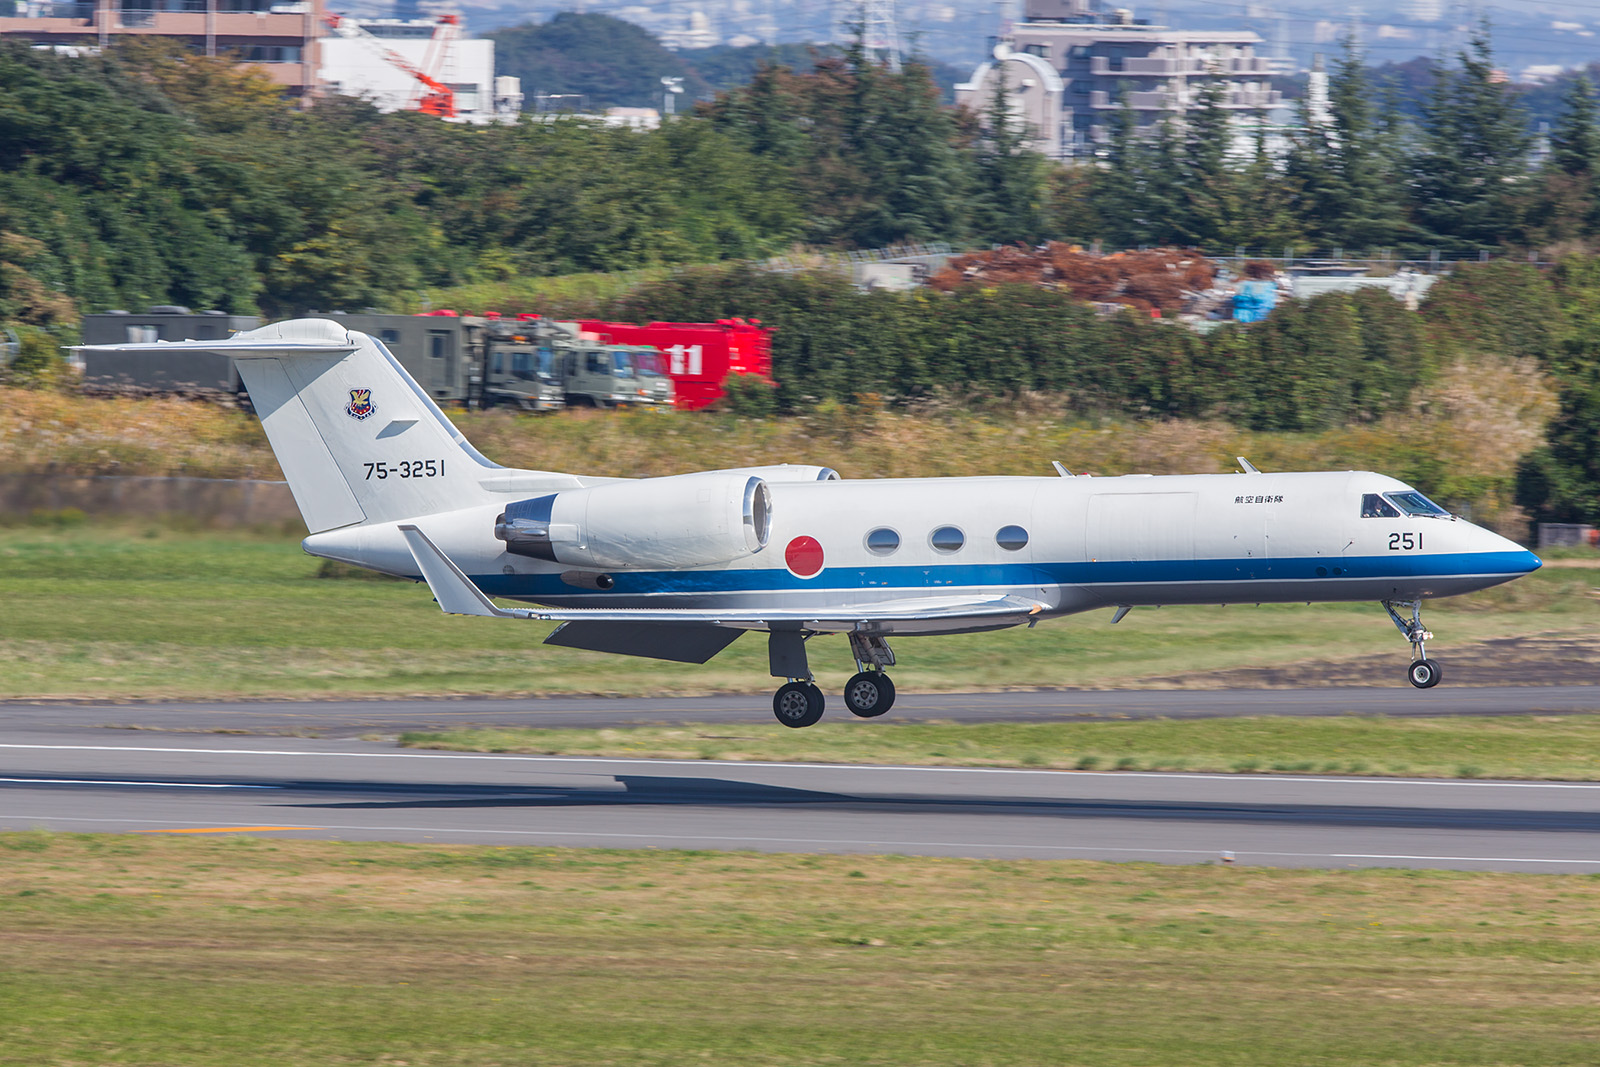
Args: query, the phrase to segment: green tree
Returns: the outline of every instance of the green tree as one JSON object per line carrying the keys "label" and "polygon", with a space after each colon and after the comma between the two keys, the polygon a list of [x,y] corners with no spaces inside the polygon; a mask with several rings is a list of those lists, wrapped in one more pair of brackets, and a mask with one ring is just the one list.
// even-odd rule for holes
{"label": "green tree", "polygon": [[1495,72],[1487,23],[1475,30],[1467,48],[1458,54],[1455,70],[1437,70],[1434,87],[1423,107],[1422,148],[1412,162],[1411,188],[1417,216],[1431,240],[1461,252],[1499,245],[1516,235],[1518,194],[1526,175],[1526,158],[1531,142],[1525,115],[1509,85]]}
{"label": "green tree", "polygon": [[991,242],[1038,241],[1045,228],[1042,208],[1046,190],[1047,162],[1026,145],[1036,135],[1013,110],[1014,95],[1008,83],[1004,61],[994,66],[994,85],[975,162],[976,180],[975,229]]}
{"label": "green tree", "polygon": [[1394,247],[1411,235],[1406,215],[1397,109],[1376,90],[1354,38],[1347,38],[1329,80],[1329,120],[1317,121],[1303,108],[1301,128],[1294,138],[1285,163],[1291,190],[1291,208],[1310,238],[1323,246],[1368,251]]}
{"label": "green tree", "polygon": [[1202,86],[1194,106],[1184,113],[1182,131],[1182,183],[1178,192],[1180,209],[1172,219],[1176,242],[1186,246],[1211,248],[1230,247],[1238,243],[1237,175],[1227,163],[1232,130],[1228,115],[1222,104],[1225,89],[1221,80],[1211,79]]}
{"label": "green tree", "polygon": [[1167,114],[1148,126],[1141,128],[1127,97],[1128,89],[1124,86],[1119,89],[1120,104],[1108,117],[1110,132],[1106,164],[1095,185],[1095,205],[1106,225],[1102,237],[1113,246],[1129,247],[1170,244],[1183,238],[1178,221],[1184,210],[1185,179],[1181,172],[1183,148],[1174,117]]}
{"label": "green tree", "polygon": [[809,243],[873,248],[905,240],[960,239],[968,233],[972,154],[964,145],[955,116],[941,106],[927,66],[919,59],[912,59],[897,73],[873,60],[857,26],[856,37],[836,56],[819,57],[812,72],[800,74],[781,68],[766,69],[749,85],[724,94],[702,111],[718,128],[747,143],[758,159],[782,166],[806,224],[798,236]]}
{"label": "green tree", "polygon": [[1580,373],[1571,375],[1559,395],[1559,411],[1546,433],[1547,444],[1522,459],[1517,467],[1515,503],[1531,512],[1537,521],[1580,523],[1593,523],[1600,519],[1600,365],[1591,364]]}
{"label": "green tree", "polygon": [[1592,237],[1600,228],[1600,200],[1596,194],[1596,179],[1600,172],[1600,125],[1597,121],[1595,89],[1586,74],[1580,72],[1572,81],[1564,100],[1564,110],[1550,138],[1551,155],[1538,177],[1529,208],[1529,239],[1536,243],[1551,243]]}

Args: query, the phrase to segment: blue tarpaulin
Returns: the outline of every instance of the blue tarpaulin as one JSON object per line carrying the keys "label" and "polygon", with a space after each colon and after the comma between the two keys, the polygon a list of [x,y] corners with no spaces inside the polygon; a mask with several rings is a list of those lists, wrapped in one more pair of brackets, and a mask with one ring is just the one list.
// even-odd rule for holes
{"label": "blue tarpaulin", "polygon": [[1256,322],[1265,319],[1276,303],[1277,289],[1276,284],[1271,281],[1258,280],[1244,282],[1239,285],[1233,299],[1234,320],[1240,322]]}

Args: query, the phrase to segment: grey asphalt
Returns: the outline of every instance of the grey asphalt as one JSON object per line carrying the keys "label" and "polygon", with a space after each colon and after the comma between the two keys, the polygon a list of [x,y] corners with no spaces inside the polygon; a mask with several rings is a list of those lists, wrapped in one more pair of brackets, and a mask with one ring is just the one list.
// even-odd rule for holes
{"label": "grey asphalt", "polygon": [[[1600,873],[1600,784],[906,768],[525,757],[399,750],[391,742],[338,738],[147,732],[98,728],[107,707],[0,708],[0,829],[127,832],[226,831],[353,840],[670,848],[1201,862],[1313,867],[1386,866]],[[938,718],[1233,713],[1279,708],[1372,711],[1395,699],[1379,689],[1307,693],[1067,693],[909,699],[904,713]],[[534,702],[384,705],[227,705],[265,733],[332,723],[351,730],[535,715],[574,716],[589,724],[681,716],[705,721],[707,703]],[[1576,711],[1596,706],[1592,692],[1457,690],[1430,712]],[[121,706],[110,711],[175,716],[181,730],[202,730],[212,719],[206,710]],[[763,717],[759,700],[714,701],[726,717]]]}
{"label": "grey asphalt", "polygon": [[[563,697],[559,698],[227,703],[0,703],[0,731],[22,735],[114,727],[162,731],[237,731],[254,734],[312,734],[333,738],[476,726],[605,727],[692,722],[727,724],[770,721],[770,697],[760,694],[690,698]],[[1193,718],[1250,715],[1325,716],[1351,714],[1398,716],[1561,714],[1600,711],[1600,686],[1441,687],[1423,692],[1399,683],[1382,687],[1261,690],[1028,691],[976,694],[901,694],[888,719],[905,721],[1024,722],[1166,717]],[[838,695],[829,694],[829,716],[843,716]]]}

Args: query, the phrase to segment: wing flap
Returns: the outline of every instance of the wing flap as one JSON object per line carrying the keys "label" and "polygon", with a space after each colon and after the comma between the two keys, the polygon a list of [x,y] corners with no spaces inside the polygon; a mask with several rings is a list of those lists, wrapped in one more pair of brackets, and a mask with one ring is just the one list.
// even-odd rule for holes
{"label": "wing flap", "polygon": [[799,624],[803,629],[831,632],[844,632],[871,628],[874,623],[901,622],[931,622],[985,618],[997,620],[1011,618],[1021,623],[1045,610],[1043,603],[1013,596],[940,597],[901,599],[851,607],[774,607],[722,610],[674,609],[528,609],[525,617],[551,621],[600,621],[650,623],[692,622],[742,629],[766,629],[769,623]]}
{"label": "wing flap", "polygon": [[653,622],[637,623],[614,621],[587,622],[579,621],[563,623],[545,639],[544,644],[616,654],[699,664],[705,663],[742,635],[742,630],[691,622],[674,625]]}

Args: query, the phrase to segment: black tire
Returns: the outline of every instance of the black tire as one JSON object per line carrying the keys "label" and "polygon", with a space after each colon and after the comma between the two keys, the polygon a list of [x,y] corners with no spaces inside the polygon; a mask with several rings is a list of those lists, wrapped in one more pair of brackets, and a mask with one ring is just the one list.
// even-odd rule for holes
{"label": "black tire", "polygon": [[1437,662],[1426,659],[1421,659],[1413,662],[1408,668],[1408,679],[1413,686],[1420,689],[1432,688],[1438,684],[1442,677],[1442,672]]}
{"label": "black tire", "polygon": [[844,699],[846,707],[856,716],[865,718],[876,717],[884,714],[892,707],[896,695],[894,685],[888,675],[878,671],[866,671],[853,676],[845,686]]}
{"label": "black tire", "polygon": [[825,700],[820,688],[809,682],[790,682],[779,688],[774,697],[773,704],[775,717],[782,725],[792,728],[802,728],[814,725],[823,717]]}

